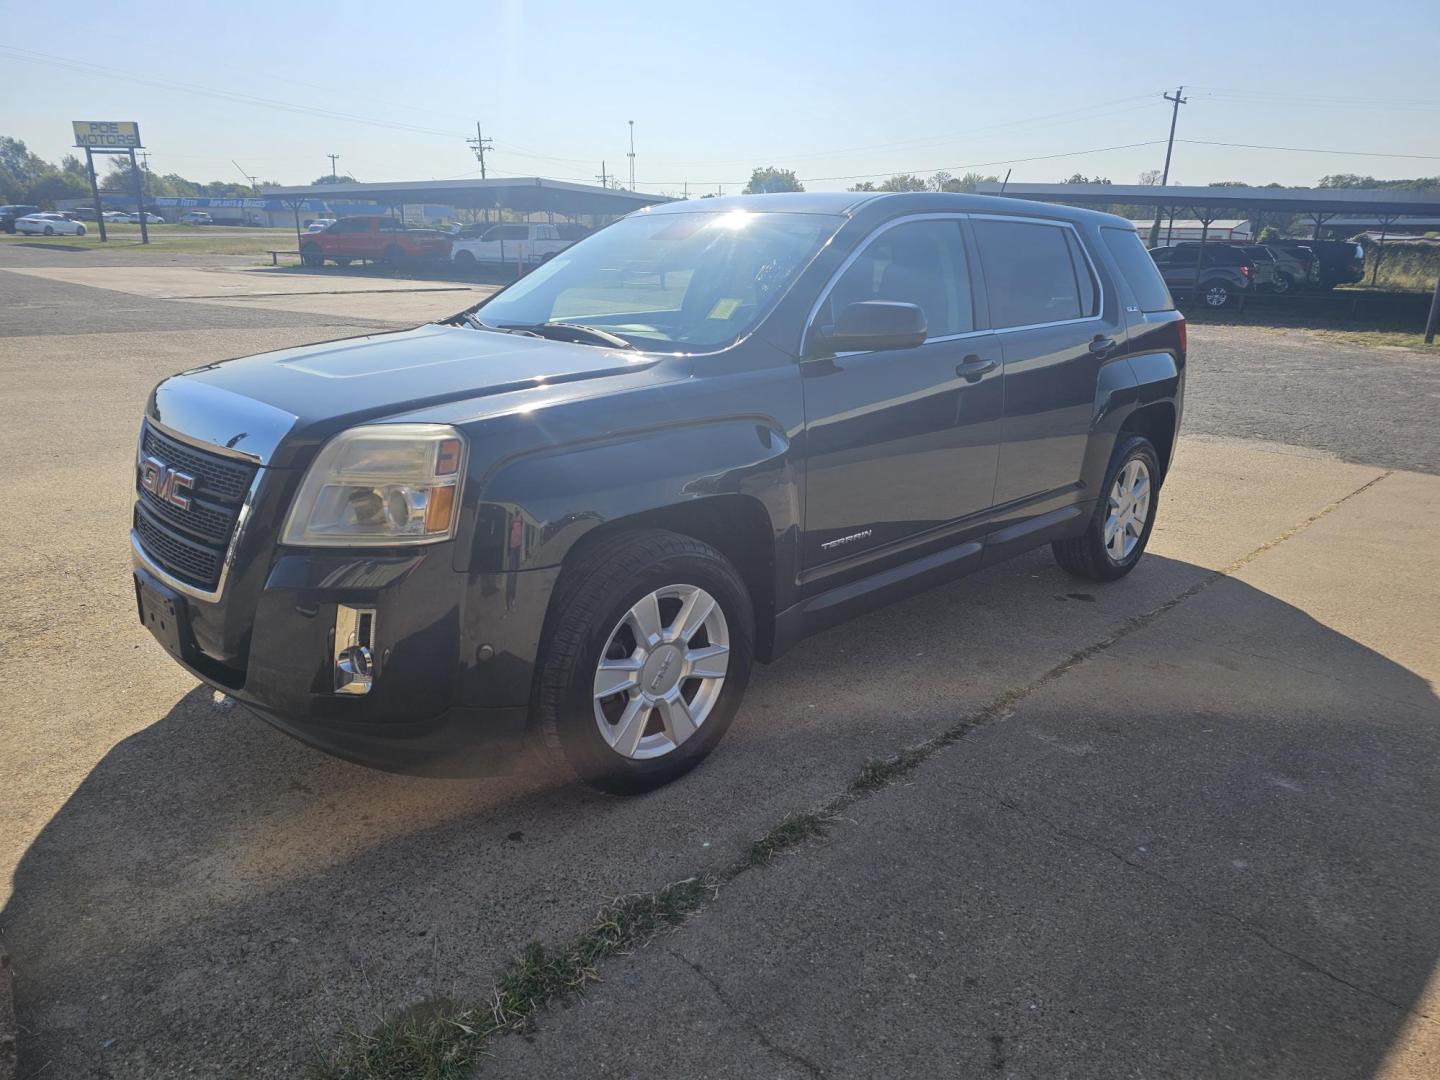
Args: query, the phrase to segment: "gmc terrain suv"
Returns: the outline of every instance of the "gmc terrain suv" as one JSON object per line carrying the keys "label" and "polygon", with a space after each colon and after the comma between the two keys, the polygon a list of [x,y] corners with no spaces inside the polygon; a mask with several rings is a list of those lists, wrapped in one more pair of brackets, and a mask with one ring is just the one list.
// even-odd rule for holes
{"label": "gmc terrain suv", "polygon": [[458,776],[485,772],[510,744],[532,737],[561,752],[585,780],[613,791],[643,791],[688,771],[716,745],[739,709],[753,661],[772,661],[802,638],[868,609],[1048,543],[1065,571],[1102,582],[1126,576],[1146,549],[1182,413],[1186,326],[1131,224],[1109,214],[988,197],[942,194],[814,193],[677,202],[642,210],[583,240],[479,305],[435,324],[206,365],[165,380],[153,390],[140,431],[131,540],[139,618],[186,670],[307,743],[372,766]]}

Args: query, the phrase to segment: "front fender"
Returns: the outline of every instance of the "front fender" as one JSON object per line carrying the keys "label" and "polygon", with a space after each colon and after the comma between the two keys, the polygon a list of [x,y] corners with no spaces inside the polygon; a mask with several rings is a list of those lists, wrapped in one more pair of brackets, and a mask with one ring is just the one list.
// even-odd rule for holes
{"label": "front fender", "polygon": [[473,571],[527,570],[558,565],[572,546],[592,528],[620,519],[724,495],[743,495],[762,504],[777,536],[799,528],[800,518],[797,469],[788,435],[771,419],[758,416],[737,416],[695,423],[683,422],[620,434],[583,443],[539,449],[502,463],[488,474],[477,507],[470,566]]}

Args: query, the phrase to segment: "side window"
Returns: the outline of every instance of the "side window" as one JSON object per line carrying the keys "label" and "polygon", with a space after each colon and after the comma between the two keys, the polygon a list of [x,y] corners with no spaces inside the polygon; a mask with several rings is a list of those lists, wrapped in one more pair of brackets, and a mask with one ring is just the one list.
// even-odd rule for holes
{"label": "side window", "polygon": [[1066,237],[1069,230],[1049,223],[1004,221],[975,218],[973,224],[984,267],[992,322],[997,329],[1082,318],[1082,297]]}
{"label": "side window", "polygon": [[845,305],[861,301],[878,300],[911,303],[920,307],[926,316],[928,337],[937,338],[974,330],[973,302],[960,225],[956,220],[912,221],[889,228],[875,236],[836,282],[819,314],[822,325],[831,325]]}

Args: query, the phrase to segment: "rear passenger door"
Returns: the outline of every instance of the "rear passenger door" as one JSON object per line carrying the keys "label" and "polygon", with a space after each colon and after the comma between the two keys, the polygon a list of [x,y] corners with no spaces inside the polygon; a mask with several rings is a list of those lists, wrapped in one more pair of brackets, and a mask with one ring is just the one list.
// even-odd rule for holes
{"label": "rear passenger door", "polygon": [[1124,353],[1125,328],[1115,299],[1103,297],[1099,278],[1074,227],[1061,221],[976,216],[971,220],[984,271],[991,323],[999,338],[1003,359],[1004,417],[994,498],[997,508],[1012,503],[1038,504],[1038,511],[1073,502],[1079,489],[1093,414],[1098,372],[1106,357]]}

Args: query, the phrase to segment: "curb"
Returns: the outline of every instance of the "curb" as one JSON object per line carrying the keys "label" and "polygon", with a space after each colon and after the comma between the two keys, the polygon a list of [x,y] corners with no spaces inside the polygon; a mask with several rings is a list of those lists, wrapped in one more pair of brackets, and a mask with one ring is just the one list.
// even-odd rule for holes
{"label": "curb", "polygon": [[15,1080],[17,1065],[17,1032],[13,1002],[10,956],[0,951],[0,1080]]}

